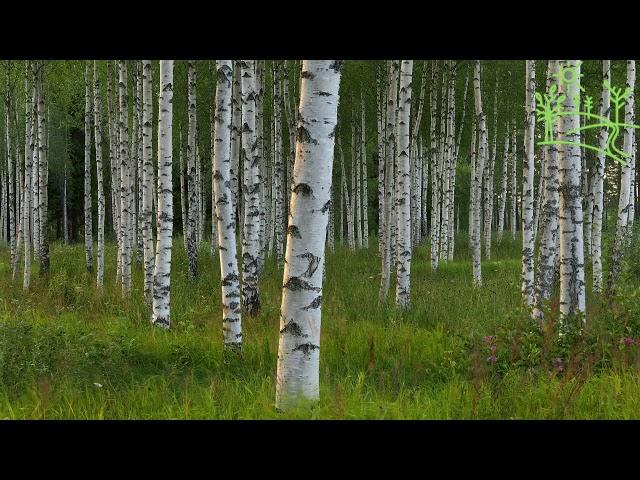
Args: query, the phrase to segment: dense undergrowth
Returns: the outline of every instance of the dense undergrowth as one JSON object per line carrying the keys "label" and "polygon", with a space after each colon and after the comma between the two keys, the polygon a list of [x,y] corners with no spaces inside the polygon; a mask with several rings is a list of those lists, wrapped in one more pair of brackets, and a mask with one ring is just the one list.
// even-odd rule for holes
{"label": "dense undergrowth", "polygon": [[341,247],[327,257],[322,326],[321,361],[321,402],[313,407],[285,414],[274,411],[281,273],[269,259],[260,281],[262,310],[256,318],[243,317],[245,348],[240,356],[223,352],[222,341],[218,260],[209,256],[209,245],[204,243],[199,257],[201,277],[190,283],[186,275],[186,258],[181,238],[175,238],[171,293],[172,331],[151,328],[147,306],[142,302],[142,268],[136,268],[131,298],[123,299],[115,281],[115,246],[108,244],[104,291],[96,290],[94,276],[85,272],[83,245],[52,244],[50,278],[40,279],[35,268],[30,292],[24,294],[21,281],[11,282],[7,247],[0,248],[0,418],[92,419],[97,418],[157,419],[174,418],[373,418],[436,419],[459,418],[640,418],[640,253],[631,249],[618,297],[602,299],[590,293],[590,268],[587,272],[587,323],[583,332],[569,326],[563,336],[558,335],[557,303],[548,304],[545,324],[534,324],[520,306],[520,241],[512,241],[507,234],[501,244],[494,244],[491,260],[483,261],[483,289],[473,289],[467,238],[459,236],[455,261],[442,264],[437,272],[431,272],[429,245],[419,246],[414,253],[411,281],[412,309],[401,313],[390,304],[378,306],[379,264],[374,237],[369,249],[352,253]]}

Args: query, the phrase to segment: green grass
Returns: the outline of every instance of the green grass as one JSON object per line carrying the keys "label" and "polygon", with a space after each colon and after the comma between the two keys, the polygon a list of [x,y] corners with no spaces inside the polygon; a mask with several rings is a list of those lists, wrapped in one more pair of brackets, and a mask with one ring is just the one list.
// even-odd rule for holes
{"label": "green grass", "polygon": [[[562,418],[640,418],[640,345],[620,347],[621,336],[640,336],[640,283],[634,273],[626,276],[622,297],[610,309],[588,292],[588,327],[585,334],[557,337],[554,322],[545,329],[536,328],[520,310],[520,245],[506,237],[501,245],[494,245],[492,261],[483,261],[483,289],[474,289],[466,237],[457,241],[456,259],[432,273],[427,244],[415,249],[411,277],[412,309],[403,313],[393,307],[393,290],[387,307],[377,305],[380,266],[375,237],[369,249],[351,253],[341,247],[327,257],[322,323],[321,360],[321,400],[318,405],[284,414],[274,408],[281,274],[270,259],[260,282],[262,311],[256,318],[243,317],[244,349],[241,356],[225,353],[222,344],[218,258],[212,259],[205,243],[199,257],[200,278],[190,283],[186,277],[187,262],[181,238],[175,238],[171,293],[172,331],[164,331],[150,326],[148,309],[142,301],[142,268],[136,267],[131,298],[123,300],[115,281],[115,247],[108,244],[104,292],[96,290],[94,276],[85,273],[83,245],[52,244],[50,278],[41,280],[34,265],[32,289],[24,294],[21,281],[11,282],[7,247],[0,248],[0,418],[93,419],[176,419],[337,418],[341,419]],[[485,335],[497,335],[497,362],[489,363]],[[553,358],[562,358],[563,370],[554,367]]]}

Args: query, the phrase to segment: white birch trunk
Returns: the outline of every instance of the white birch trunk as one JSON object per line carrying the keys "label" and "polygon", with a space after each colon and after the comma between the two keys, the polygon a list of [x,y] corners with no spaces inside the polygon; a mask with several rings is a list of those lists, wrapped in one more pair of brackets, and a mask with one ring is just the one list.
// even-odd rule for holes
{"label": "white birch trunk", "polygon": [[[628,224],[631,211],[631,198],[634,194],[631,189],[632,181],[632,160],[634,143],[633,134],[634,128],[624,127],[623,150],[625,157],[625,164],[621,166],[617,224],[616,232],[607,287],[608,296],[612,297],[616,293],[617,285],[622,268],[622,261],[628,242],[629,231]],[[625,124],[634,124],[634,110],[635,68],[635,60],[627,60],[627,78],[626,87],[630,92],[625,101]]]}
{"label": "white birch trunk", "polygon": [[[244,231],[242,241],[243,274],[242,279],[242,303],[247,315],[256,316],[260,310],[258,278],[259,237],[259,214],[260,210],[259,195],[260,184],[259,165],[259,158],[257,148],[255,98],[256,94],[255,87],[254,60],[241,60],[242,120],[242,143],[244,163]],[[294,226],[290,224],[288,232],[290,237],[297,235]]]}
{"label": "white birch trunk", "polygon": [[[582,204],[580,196],[580,173],[581,165],[579,139],[580,135],[577,130],[579,126],[579,115],[575,114],[560,116],[559,133],[560,142],[571,142],[572,144],[560,144],[559,153],[560,197],[560,214],[559,218],[560,232],[559,238],[560,248],[560,308],[561,320],[570,315],[579,314],[585,314],[585,294],[583,238],[582,221],[583,223]],[[572,71],[570,78],[575,80],[567,84],[560,82],[559,93],[565,95],[564,106],[564,112],[578,111],[579,107],[580,78],[580,65],[578,61],[572,60],[561,61],[562,75],[565,68]]]}
{"label": "white birch trunk", "polygon": [[[601,244],[604,203],[604,185],[605,155],[602,153],[608,142],[609,131],[607,127],[603,126],[599,132],[599,148],[593,182],[594,200],[593,208],[592,243],[593,289],[594,293],[601,293],[603,281],[602,278],[602,248]],[[600,101],[600,116],[610,119],[610,93],[608,89],[603,86]],[[602,68],[603,70],[603,82],[610,83],[610,60],[603,60]]]}
{"label": "white birch trunk", "polygon": [[152,223],[152,204],[153,190],[152,186],[154,178],[153,172],[154,168],[153,164],[152,131],[153,119],[152,90],[153,86],[151,61],[143,59],[142,66],[142,159],[143,163],[142,176],[142,226],[144,269],[144,297],[147,303],[152,304],[154,269],[154,253]]}
{"label": "white birch trunk", "polygon": [[295,166],[292,192],[290,225],[295,226],[300,236],[289,235],[287,243],[280,322],[280,336],[278,356],[276,396],[276,408],[286,410],[304,401],[317,401],[319,397],[319,364],[321,309],[325,238],[328,216],[337,112],[341,61],[304,61],[298,122]]}
{"label": "white birch trunk", "polygon": [[241,312],[240,303],[240,280],[236,255],[236,226],[233,213],[230,148],[231,142],[232,108],[232,83],[233,77],[232,62],[228,60],[217,60],[216,110],[215,121],[216,121],[213,166],[213,183],[215,199],[215,211],[219,247],[222,293],[223,334],[225,347],[231,349],[240,349],[242,344]]}
{"label": "white birch trunk", "polygon": [[[559,201],[560,189],[558,147],[554,144],[544,146],[541,175],[544,179],[544,190],[542,199],[541,222],[541,234],[536,281],[536,288],[534,317],[539,319],[543,316],[540,307],[543,301],[547,301],[551,298],[558,254],[557,246],[559,239],[559,218],[560,214]],[[553,79],[557,72],[558,62],[551,59],[548,63],[547,76],[547,93],[553,84],[558,85]],[[558,125],[554,122],[551,128],[553,138],[557,138]]]}
{"label": "white birch trunk", "polygon": [[44,64],[40,62],[38,72],[38,153],[38,159],[39,205],[38,209],[40,230],[39,251],[40,268],[39,272],[40,276],[48,276],[50,263],[49,258],[49,239],[48,216],[48,161],[47,150],[45,141],[46,121],[43,81],[43,72]]}
{"label": "white birch trunk", "polygon": [[104,280],[105,244],[105,234],[104,230],[105,216],[105,204],[102,155],[102,113],[101,106],[100,87],[97,61],[94,61],[93,69],[94,79],[93,101],[94,107],[94,132],[96,155],[97,188],[98,212],[98,228],[97,232],[98,236],[97,249],[97,274],[96,281],[99,288],[103,286]]}
{"label": "white birch trunk", "polygon": [[437,271],[438,267],[439,257],[440,203],[440,179],[438,169],[438,145],[436,119],[438,104],[436,83],[438,76],[438,60],[432,61],[432,67],[430,101],[431,106],[430,111],[430,157],[431,169],[432,191],[431,226],[431,263],[433,271]]}
{"label": "white birch trunk", "polygon": [[131,289],[131,237],[132,223],[129,194],[129,190],[131,181],[131,173],[128,143],[128,118],[127,85],[127,66],[125,61],[119,61],[119,67],[118,96],[119,104],[118,121],[119,125],[120,175],[120,200],[121,204],[120,208],[121,214],[120,224],[121,258],[121,276],[122,292],[123,296],[127,296]]}
{"label": "white birch trunk", "polygon": [[158,203],[156,253],[154,270],[152,324],[165,328],[170,328],[170,286],[171,254],[173,227],[172,161],[173,81],[173,60],[160,60],[159,112],[158,127]]}
{"label": "white birch trunk", "polygon": [[398,104],[398,142],[396,182],[397,188],[396,206],[398,231],[397,272],[396,305],[402,308],[408,308],[410,304],[411,243],[410,188],[409,162],[410,146],[409,129],[411,101],[411,87],[413,64],[413,60],[402,60],[400,74],[400,88]]}
{"label": "white birch trunk", "polygon": [[473,269],[473,282],[474,286],[478,287],[482,286],[481,261],[481,244],[480,240],[481,232],[481,212],[480,205],[482,186],[482,177],[486,154],[487,137],[486,120],[482,107],[480,80],[480,61],[475,61],[474,76],[474,87],[475,111],[479,127],[479,141],[478,156],[476,161],[474,178],[473,227],[472,243]]}
{"label": "white birch trunk", "polygon": [[533,305],[534,297],[534,241],[533,208],[534,194],[533,190],[534,184],[534,168],[535,116],[536,112],[535,91],[536,84],[535,73],[535,60],[526,60],[526,120],[524,136],[523,186],[522,219],[523,217],[522,278],[521,290],[524,302],[529,306]]}
{"label": "white birch trunk", "polygon": [[187,245],[188,267],[188,276],[190,280],[194,280],[197,275],[197,219],[197,206],[198,198],[196,186],[196,79],[195,62],[191,59],[188,63],[188,114],[189,118],[188,131],[187,156],[187,177],[186,179],[188,196],[187,209]]}
{"label": "white birch trunk", "polygon": [[84,71],[84,241],[85,263],[88,272],[93,274],[93,219],[91,209],[91,119],[91,96],[89,86],[90,82],[89,75],[89,60],[85,60]]}
{"label": "white birch trunk", "polygon": [[388,295],[390,280],[390,270],[392,262],[392,247],[394,224],[392,207],[394,184],[394,160],[395,126],[397,96],[399,72],[399,62],[393,59],[391,69],[390,80],[389,97],[387,103],[387,131],[385,143],[385,182],[384,223],[385,227],[384,232],[384,249],[382,257],[382,267],[381,284],[379,294],[379,301],[385,303]]}

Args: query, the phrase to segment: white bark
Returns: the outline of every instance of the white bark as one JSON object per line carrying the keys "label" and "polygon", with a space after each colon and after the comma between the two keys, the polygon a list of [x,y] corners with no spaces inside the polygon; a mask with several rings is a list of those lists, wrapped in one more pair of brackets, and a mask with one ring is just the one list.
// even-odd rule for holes
{"label": "white bark", "polygon": [[[609,133],[608,128],[605,126],[600,129],[599,136],[599,148],[593,182],[594,200],[593,208],[592,241],[593,288],[594,293],[602,293],[602,262],[601,258],[602,252],[601,240],[602,232],[602,225],[604,206],[604,181],[605,155],[602,153],[608,141],[608,137]],[[600,101],[600,116],[610,118],[610,93],[608,89],[603,86]],[[603,82],[610,82],[610,60],[603,60]]]}
{"label": "white bark", "polygon": [[[559,141],[564,142],[569,142],[573,144],[559,144],[560,206],[560,233],[559,237],[560,247],[560,308],[561,320],[569,315],[585,313],[585,294],[583,238],[582,221],[583,223],[582,204],[580,196],[580,173],[581,165],[579,141],[581,135],[577,131],[579,124],[579,115],[575,113],[560,117],[559,132]],[[559,93],[565,95],[564,106],[564,112],[578,111],[579,105],[576,101],[579,97],[580,79],[580,64],[574,60],[561,61],[560,68],[572,70],[571,77],[574,81],[568,83],[560,82]]]}
{"label": "white bark", "polygon": [[45,139],[46,123],[45,104],[43,82],[43,72],[44,64],[40,62],[38,70],[38,103],[37,107],[38,113],[38,182],[39,182],[38,195],[39,206],[38,210],[40,230],[39,250],[40,276],[44,276],[48,275],[50,266],[49,255],[48,202],[48,157]]}
{"label": "white bark", "polygon": [[98,287],[102,287],[104,280],[105,242],[105,234],[104,230],[105,216],[105,204],[102,155],[102,117],[100,87],[97,61],[94,61],[93,69],[94,79],[93,101],[94,107],[94,132],[96,155],[97,188],[98,212],[98,228],[97,232],[98,236],[97,249],[97,283]]}
{"label": "white bark", "polygon": [[188,114],[189,118],[188,131],[187,156],[187,191],[188,195],[187,208],[187,245],[188,267],[188,276],[190,280],[194,280],[197,276],[197,257],[198,253],[197,248],[197,205],[198,199],[196,183],[196,79],[195,62],[191,59],[188,63]]}
{"label": "white bark", "polygon": [[144,269],[144,296],[147,303],[152,303],[154,268],[154,253],[152,223],[152,205],[154,173],[152,139],[153,112],[152,97],[152,68],[150,60],[143,60],[142,75],[143,82],[142,89],[142,159],[143,163],[142,176],[142,226]]}
{"label": "white bark", "polygon": [[534,168],[535,116],[536,112],[535,93],[536,82],[535,75],[535,60],[526,60],[526,120],[524,136],[523,186],[522,216],[523,220],[522,273],[522,281],[521,290],[524,300],[528,306],[532,306],[534,299],[534,241],[533,208],[534,194],[533,190],[534,184]]}
{"label": "white bark", "polygon": [[481,212],[480,205],[482,185],[482,176],[485,162],[487,141],[486,118],[482,108],[481,90],[480,83],[480,61],[475,60],[474,73],[474,88],[475,110],[479,131],[479,143],[478,154],[475,167],[474,183],[473,210],[472,252],[473,262],[473,282],[474,286],[478,287],[482,286],[481,261]]}
{"label": "white bark", "polygon": [[322,61],[305,60],[303,66],[296,149],[296,160],[293,181],[290,224],[297,227],[300,237],[289,234],[287,243],[280,322],[280,336],[278,358],[276,396],[276,408],[287,410],[305,400],[315,401],[319,400],[319,361],[321,310],[325,236],[328,216],[337,112],[341,61],[336,60]]}
{"label": "white bark", "polygon": [[[241,60],[242,122],[242,144],[244,163],[243,187],[244,195],[244,230],[242,240],[243,275],[242,280],[242,304],[247,314],[251,316],[257,315],[260,309],[258,276],[259,238],[259,214],[260,210],[259,195],[260,184],[259,159],[257,148],[255,100],[255,85],[254,60]],[[288,232],[290,236],[296,236],[294,226],[290,225]]]}
{"label": "white bark", "polygon": [[[30,65],[25,64],[25,131],[24,168],[25,172],[24,181],[24,188],[23,192],[24,198],[22,206],[23,210],[22,214],[24,243],[24,258],[23,289],[27,291],[30,287],[31,271],[31,238],[30,225],[32,194],[31,183],[33,164],[32,126],[33,122],[32,116],[33,110],[31,103],[28,80],[29,76]],[[66,174],[65,176],[65,197],[66,195]],[[5,218],[3,215],[3,229],[5,224]],[[35,92],[35,83],[31,88]],[[2,186],[4,190],[4,182]]]}
{"label": "white bark", "polygon": [[236,255],[236,227],[233,213],[230,148],[231,143],[232,101],[232,81],[233,77],[232,64],[231,60],[217,60],[216,110],[215,121],[216,121],[213,164],[213,184],[215,199],[215,213],[219,248],[222,292],[223,333],[225,348],[240,349],[242,344],[242,339],[239,274]]}
{"label": "white bark", "polygon": [[361,92],[361,131],[360,129],[361,147],[362,179],[362,204],[363,232],[363,246],[368,249],[369,245],[368,205],[368,188],[367,181],[368,177],[367,168],[366,141],[366,129],[365,122],[366,118],[364,96],[362,89]]}
{"label": "white bark", "polygon": [[173,60],[160,60],[159,112],[158,127],[158,203],[156,253],[154,270],[152,324],[165,328],[170,328],[170,281],[173,222],[172,165],[172,130],[173,98]]}
{"label": "white bark", "polygon": [[[621,166],[617,224],[616,233],[611,261],[610,271],[607,288],[609,296],[613,296],[616,292],[617,283],[622,269],[622,261],[628,243],[629,231],[628,224],[632,209],[631,199],[633,195],[631,188],[632,182],[632,161],[634,142],[634,127],[624,127],[623,150],[625,157],[625,164]],[[635,60],[627,60],[627,77],[626,88],[630,90],[625,102],[625,124],[634,124],[634,94],[636,73],[635,68]]]}
{"label": "white bark", "polygon": [[392,209],[394,182],[394,157],[396,108],[399,72],[399,62],[393,59],[391,68],[389,92],[389,97],[387,103],[387,132],[385,142],[385,171],[384,234],[384,247],[382,257],[382,271],[379,298],[380,302],[386,302],[389,288],[390,278],[390,270],[392,262],[391,254],[392,242],[392,232],[394,228],[393,214]]}
{"label": "white bark", "polygon": [[408,308],[410,304],[410,278],[412,249],[411,243],[410,187],[409,162],[410,146],[409,129],[411,102],[411,88],[413,64],[413,60],[402,60],[400,74],[400,88],[398,104],[398,150],[396,160],[397,166],[396,183],[397,187],[396,208],[398,223],[397,272],[396,305],[402,308]]}
{"label": "white bark", "polygon": [[438,170],[438,145],[436,120],[438,104],[436,83],[438,76],[438,60],[432,62],[431,88],[430,97],[430,158],[431,170],[432,192],[431,225],[431,263],[433,272],[438,269],[439,254],[440,208],[440,178]]}
{"label": "white bark", "polygon": [[123,296],[127,296],[131,289],[131,238],[132,222],[130,204],[129,191],[131,180],[131,169],[129,156],[128,139],[128,116],[127,93],[127,66],[125,61],[119,61],[119,67],[118,96],[119,104],[118,121],[119,125],[120,175],[120,210],[121,214],[120,225],[121,259],[121,278],[122,292]]}
{"label": "white bark", "polygon": [[[548,301],[551,297],[558,253],[557,246],[559,239],[559,202],[560,188],[558,156],[558,147],[554,144],[544,146],[541,175],[544,179],[544,190],[542,199],[541,224],[541,234],[536,281],[536,291],[534,316],[541,319],[542,313],[539,307],[543,301]],[[552,85],[558,83],[552,80],[557,72],[558,62],[551,59],[548,63],[547,78],[547,93]],[[553,138],[557,138],[558,125],[554,123],[552,130]]]}

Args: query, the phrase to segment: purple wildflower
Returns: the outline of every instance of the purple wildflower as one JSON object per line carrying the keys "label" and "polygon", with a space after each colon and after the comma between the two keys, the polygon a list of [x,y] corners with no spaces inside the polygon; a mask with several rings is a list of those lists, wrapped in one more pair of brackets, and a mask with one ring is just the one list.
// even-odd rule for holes
{"label": "purple wildflower", "polygon": [[497,362],[497,358],[495,354],[492,354],[486,358],[487,363],[494,364]]}
{"label": "purple wildflower", "polygon": [[554,358],[552,362],[553,365],[557,372],[562,372],[564,371],[564,367],[563,360],[560,358]]}

